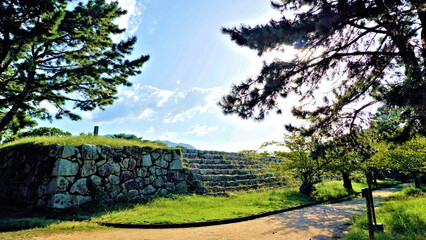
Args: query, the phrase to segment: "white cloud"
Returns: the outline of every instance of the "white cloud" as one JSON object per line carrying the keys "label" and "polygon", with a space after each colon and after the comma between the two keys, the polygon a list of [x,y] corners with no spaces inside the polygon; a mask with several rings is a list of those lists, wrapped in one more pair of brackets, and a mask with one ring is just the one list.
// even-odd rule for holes
{"label": "white cloud", "polygon": [[[169,113],[165,116],[164,121],[166,123],[175,123],[179,121],[184,121],[190,119],[195,115],[199,113],[213,113],[215,109],[218,110],[218,106],[216,104],[222,94],[222,88],[218,87],[212,88],[201,88],[195,87],[189,91],[185,94],[181,92],[177,93],[176,99],[174,100],[176,104],[178,102],[178,98],[181,98],[185,100],[185,102],[191,102],[191,104],[203,104],[201,105],[197,105],[189,109],[180,112],[176,114]],[[193,100],[191,99],[198,95],[202,95],[200,97]]]}
{"label": "white cloud", "polygon": [[[122,28],[126,29],[126,33],[114,36],[113,35],[113,40],[116,42],[125,39],[126,35],[133,35],[137,30],[140,24],[141,19],[142,11],[145,10],[145,6],[139,1],[135,0],[118,0],[118,5],[119,3],[120,8],[127,10],[127,14],[126,14],[115,20],[115,23],[121,28]],[[111,2],[111,0],[110,1],[107,2]]]}
{"label": "white cloud", "polygon": [[181,81],[182,80],[178,80],[176,81],[177,85],[180,85]]}
{"label": "white cloud", "polygon": [[184,121],[192,118],[191,111],[190,109],[189,111],[177,114],[173,116],[173,115],[169,113],[164,119],[164,122],[167,123],[175,123],[179,121]]}
{"label": "white cloud", "polygon": [[57,111],[56,107],[46,100],[42,100],[44,101],[41,101],[39,107],[44,108],[50,113],[53,114],[57,112]]}
{"label": "white cloud", "polygon": [[148,120],[153,118],[156,112],[151,109],[147,108],[149,109],[145,109],[138,117],[138,119],[146,119]]}
{"label": "white cloud", "polygon": [[199,137],[205,136],[207,134],[214,131],[218,130],[218,127],[215,126],[211,127],[207,127],[207,125],[203,125],[201,126],[197,124],[193,127],[192,128],[190,131],[186,132],[186,134],[195,134]]}
{"label": "white cloud", "polygon": [[152,126],[147,130],[146,129],[145,133],[153,133],[155,130],[156,129]]}
{"label": "white cloud", "polygon": [[177,134],[176,132],[166,131],[163,135],[159,136],[159,139],[162,140],[169,140],[174,138]]}
{"label": "white cloud", "polygon": [[172,96],[174,92],[167,90],[162,90],[155,93],[162,99],[157,103],[158,108],[159,107],[160,107]]}

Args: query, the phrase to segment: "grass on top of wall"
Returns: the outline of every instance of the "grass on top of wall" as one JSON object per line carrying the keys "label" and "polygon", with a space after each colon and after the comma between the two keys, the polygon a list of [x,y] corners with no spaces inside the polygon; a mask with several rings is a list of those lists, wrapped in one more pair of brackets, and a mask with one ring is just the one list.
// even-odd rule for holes
{"label": "grass on top of wall", "polygon": [[[416,188],[413,186],[402,188],[402,191],[393,193],[380,207],[376,212],[377,222],[384,224],[384,233],[375,232],[375,239],[381,240],[388,239],[400,239],[421,240],[425,239],[426,233],[426,188],[420,189]],[[368,228],[368,221],[365,213],[354,219],[352,227],[348,234],[344,236],[344,239],[350,240],[355,239],[360,240],[369,239]]]}
{"label": "grass on top of wall", "polygon": [[168,148],[164,143],[157,142],[153,142],[146,140],[141,141],[135,140],[130,140],[122,139],[100,136],[65,136],[61,137],[53,136],[40,136],[38,137],[31,137],[21,138],[11,142],[1,145],[0,144],[0,148],[10,147],[25,144],[37,144],[50,145],[54,144],[65,145],[69,145],[80,146],[84,144],[103,145],[108,145],[112,147],[123,146],[134,146],[156,148]]}

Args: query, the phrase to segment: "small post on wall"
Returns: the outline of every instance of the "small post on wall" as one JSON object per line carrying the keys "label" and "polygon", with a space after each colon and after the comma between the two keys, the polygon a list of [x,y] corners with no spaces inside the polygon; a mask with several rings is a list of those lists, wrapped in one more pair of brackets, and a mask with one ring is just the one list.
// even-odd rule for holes
{"label": "small post on wall", "polygon": [[94,126],[94,136],[98,136],[99,130],[99,126]]}

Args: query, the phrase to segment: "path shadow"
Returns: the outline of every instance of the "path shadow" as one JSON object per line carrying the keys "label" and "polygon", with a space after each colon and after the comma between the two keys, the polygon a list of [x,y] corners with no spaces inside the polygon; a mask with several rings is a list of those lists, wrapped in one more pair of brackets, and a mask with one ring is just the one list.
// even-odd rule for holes
{"label": "path shadow", "polygon": [[[330,239],[334,236],[342,236],[344,232],[348,227],[346,223],[355,215],[364,214],[366,207],[365,199],[358,197],[358,198],[342,202],[330,204],[322,204],[279,214],[272,216],[268,221],[272,224],[281,226],[274,229],[273,232],[283,235],[290,234],[296,232],[303,231],[309,233],[309,239],[316,240]],[[374,201],[376,208],[379,204],[379,202],[383,201],[383,197],[381,195],[379,190],[374,197]],[[402,187],[395,187],[385,191],[395,191]]]}

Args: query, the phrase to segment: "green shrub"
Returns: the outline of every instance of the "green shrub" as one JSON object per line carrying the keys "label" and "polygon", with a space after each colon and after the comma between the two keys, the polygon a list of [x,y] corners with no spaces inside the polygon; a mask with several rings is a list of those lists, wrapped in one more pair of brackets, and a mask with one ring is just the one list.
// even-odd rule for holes
{"label": "green shrub", "polygon": [[[424,239],[426,232],[426,194],[423,194],[421,189],[417,189],[413,187],[405,187],[402,191],[395,193],[376,211],[377,222],[384,223],[385,233],[375,233],[375,239],[410,239],[417,240]],[[367,218],[364,213],[363,215],[356,218],[350,232],[343,239],[369,239],[368,232],[368,223]]]}

